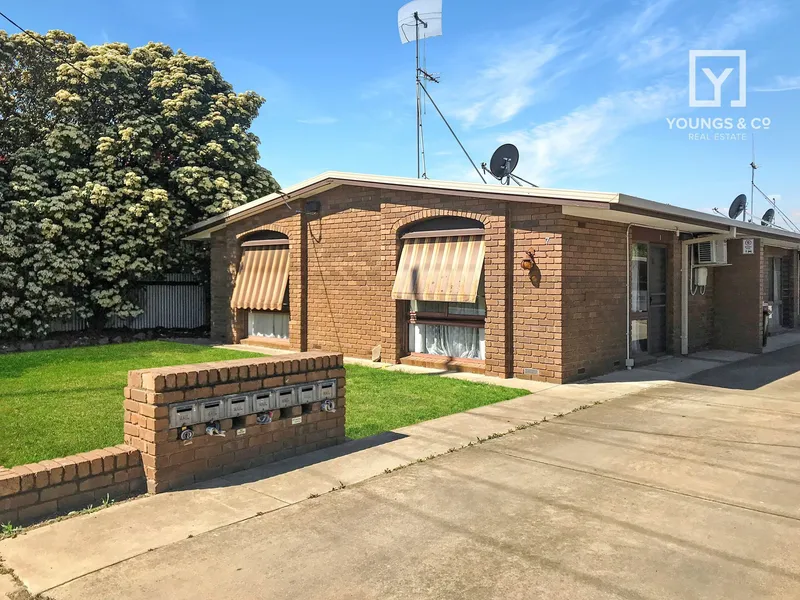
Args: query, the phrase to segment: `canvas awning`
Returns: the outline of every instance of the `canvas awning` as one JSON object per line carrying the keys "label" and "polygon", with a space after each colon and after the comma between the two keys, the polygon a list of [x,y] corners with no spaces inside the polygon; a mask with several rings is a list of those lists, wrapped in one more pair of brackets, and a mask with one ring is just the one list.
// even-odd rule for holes
{"label": "canvas awning", "polygon": [[257,310],[281,310],[288,283],[289,271],[289,245],[271,245],[244,246],[231,302],[231,308]]}
{"label": "canvas awning", "polygon": [[477,294],[484,262],[485,249],[484,238],[480,235],[451,236],[412,238],[405,241],[392,293],[393,299],[472,303],[476,301]]}

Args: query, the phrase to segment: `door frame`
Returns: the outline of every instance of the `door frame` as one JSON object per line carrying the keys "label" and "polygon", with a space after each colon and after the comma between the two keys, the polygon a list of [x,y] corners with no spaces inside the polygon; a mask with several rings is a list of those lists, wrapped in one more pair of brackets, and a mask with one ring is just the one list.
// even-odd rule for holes
{"label": "door frame", "polygon": [[[643,320],[647,322],[647,351],[635,350],[632,346],[630,351],[633,356],[654,356],[663,354],[669,349],[669,336],[670,280],[669,266],[670,262],[670,245],[663,241],[651,241],[646,239],[636,238],[631,240],[631,256],[627,258],[631,268],[627,274],[631,287],[631,293],[627,300],[630,310],[630,315],[628,326],[631,333],[631,347],[633,343],[633,322]],[[664,308],[665,320],[663,334],[663,350],[653,351],[653,329],[650,325],[650,308],[652,273],[651,261],[651,247],[664,248],[664,289],[663,293],[665,297]],[[647,258],[646,262],[647,276],[647,293],[646,297],[647,311],[633,311],[632,301],[633,297],[633,247],[638,244],[647,245]]]}
{"label": "door frame", "polygon": [[[655,355],[665,354],[668,347],[669,313],[668,309],[669,305],[669,245],[662,243],[649,242],[648,247],[648,343],[648,354]],[[664,279],[663,292],[659,292],[659,296],[663,294],[664,298],[663,309],[664,313],[663,338],[662,349],[657,350],[653,350],[654,344],[653,327],[650,326],[650,317],[653,313],[652,308],[652,299],[653,293],[651,290],[652,277],[651,260],[652,255],[651,250],[655,247],[664,250],[664,263],[663,267],[664,275]]]}

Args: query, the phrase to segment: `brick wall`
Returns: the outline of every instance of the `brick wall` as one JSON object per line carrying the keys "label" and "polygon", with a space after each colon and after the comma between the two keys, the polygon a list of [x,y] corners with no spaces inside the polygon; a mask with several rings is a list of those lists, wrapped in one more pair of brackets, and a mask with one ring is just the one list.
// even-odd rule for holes
{"label": "brick wall", "polygon": [[[155,493],[308,452],[344,441],[345,407],[345,374],[342,355],[312,352],[183,366],[130,372],[125,393],[125,442],[141,452],[148,492]],[[170,428],[169,405],[178,402],[213,398],[332,378],[337,379],[336,412],[322,412],[319,402],[279,409],[270,423],[257,424],[255,414],[222,420],[220,424],[225,436],[206,435],[206,423],[192,425],[193,438],[182,441],[179,428]]]}
{"label": "brick wall", "polygon": [[405,354],[405,314],[409,303],[391,299],[391,292],[400,251],[399,231],[415,221],[438,216],[463,216],[483,221],[486,232],[486,294],[487,310],[486,331],[487,373],[505,377],[509,375],[511,360],[506,342],[510,325],[506,309],[510,305],[508,278],[510,255],[506,254],[506,203],[415,192],[398,192],[352,186],[343,186],[317,195],[322,207],[321,215],[292,215],[280,207],[238,222],[212,235],[212,338],[236,342],[241,339],[246,315],[237,315],[229,307],[240,254],[239,245],[245,235],[269,228],[289,235],[292,266],[289,279],[291,316],[289,347],[302,350],[326,350],[363,358],[372,358],[373,349],[380,347],[381,361],[395,363]]}
{"label": "brick wall", "polygon": [[[212,330],[216,338],[240,340],[245,316],[233,314],[228,307],[243,237],[257,230],[272,229],[289,235],[291,252],[290,295],[291,315],[289,348],[330,351],[370,359],[377,350],[382,362],[396,363],[406,354],[408,302],[392,300],[391,293],[401,248],[399,234],[403,228],[419,220],[442,216],[461,216],[482,221],[486,234],[486,374],[504,377],[513,376],[561,382],[604,372],[624,364],[626,319],[625,225],[563,217],[559,206],[516,203],[457,196],[344,185],[317,195],[322,207],[320,215],[296,215],[281,206],[233,224],[213,234],[212,285]],[[714,346],[719,338],[729,347],[740,336],[738,328],[728,337],[716,321],[717,305],[726,303],[712,268],[706,294],[689,297],[690,352]],[[680,243],[674,232],[633,228],[633,238],[667,245],[667,352],[680,352]],[[535,268],[531,274],[519,266],[527,251],[535,252]],[[728,295],[733,288],[723,275],[722,285]],[[721,324],[731,317],[729,307],[723,309]],[[291,205],[293,210],[301,207],[299,200]],[[752,332],[740,332],[749,340]]]}
{"label": "brick wall", "polygon": [[727,252],[730,266],[710,268],[709,278],[713,277],[714,293],[713,298],[714,320],[714,329],[713,344],[715,348],[754,353],[760,353],[762,349],[762,321],[761,317],[763,292],[762,243],[756,239],[754,255],[743,255],[741,242],[729,242]]}
{"label": "brick wall", "polygon": [[625,238],[628,225],[588,220],[568,220],[565,238],[564,267],[564,375],[567,380],[607,372],[624,365],[626,354],[626,275],[627,263]]}
{"label": "brick wall", "polygon": [[[559,207],[515,204],[511,206],[510,235],[511,244],[508,249],[512,264],[512,280],[513,324],[512,329],[513,375],[520,378],[562,381],[562,343],[563,323],[562,268],[563,249],[562,244],[564,224]],[[534,267],[530,272],[520,268],[521,261],[527,257],[526,252],[534,253]]]}
{"label": "brick wall", "polygon": [[372,348],[380,344],[387,283],[376,277],[381,271],[381,212],[379,190],[347,187],[340,187],[323,195],[322,212],[319,217],[309,217],[307,229],[308,251],[308,348],[312,350],[321,349],[343,353],[348,356],[371,357]]}
{"label": "brick wall", "polygon": [[101,504],[106,498],[119,499],[144,491],[144,475],[139,452],[131,446],[119,445],[76,455],[19,466],[8,469],[0,467],[0,523],[10,522],[15,525],[24,525],[40,519]]}

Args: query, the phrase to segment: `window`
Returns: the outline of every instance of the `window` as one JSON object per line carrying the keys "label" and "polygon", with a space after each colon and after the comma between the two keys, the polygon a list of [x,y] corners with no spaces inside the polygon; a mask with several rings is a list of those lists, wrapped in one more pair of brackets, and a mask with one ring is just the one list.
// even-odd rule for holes
{"label": "window", "polygon": [[263,232],[250,237],[242,243],[242,254],[231,303],[232,308],[248,310],[248,336],[282,339],[288,339],[289,321],[289,288],[288,284],[289,264],[289,244],[287,236],[274,232]]}
{"label": "window", "polygon": [[415,224],[402,235],[403,247],[393,290],[393,299],[410,300],[408,318],[408,351],[459,358],[485,359],[485,321],[486,311],[483,270],[485,249],[482,223],[469,219],[445,217],[425,221]]}
{"label": "window", "polygon": [[475,303],[460,302],[412,301],[409,316],[409,351],[420,353],[446,356],[458,358],[485,359],[485,325],[486,307],[483,281],[481,281]]}

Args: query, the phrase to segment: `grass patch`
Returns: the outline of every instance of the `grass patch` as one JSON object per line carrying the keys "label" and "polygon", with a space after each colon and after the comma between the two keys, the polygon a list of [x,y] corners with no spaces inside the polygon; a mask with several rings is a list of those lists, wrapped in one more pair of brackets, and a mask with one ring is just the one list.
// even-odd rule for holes
{"label": "grass patch", "polygon": [[147,341],[133,343],[8,354],[0,357],[0,465],[11,466],[64,456],[123,443],[123,391],[129,370],[243,358],[257,354],[173,342]]}
{"label": "grass patch", "polygon": [[[65,456],[121,443],[123,439],[123,391],[129,370],[260,356],[253,353],[171,342],[152,341],[123,344],[0,355],[0,464],[7,467]],[[525,390],[481,384],[429,375],[413,374],[349,365],[347,369],[347,437],[359,438],[528,394]]]}
{"label": "grass patch", "polygon": [[526,390],[476,383],[432,375],[412,374],[352,365],[348,365],[346,391],[346,435],[351,438],[360,438],[486,405],[528,394]]}

